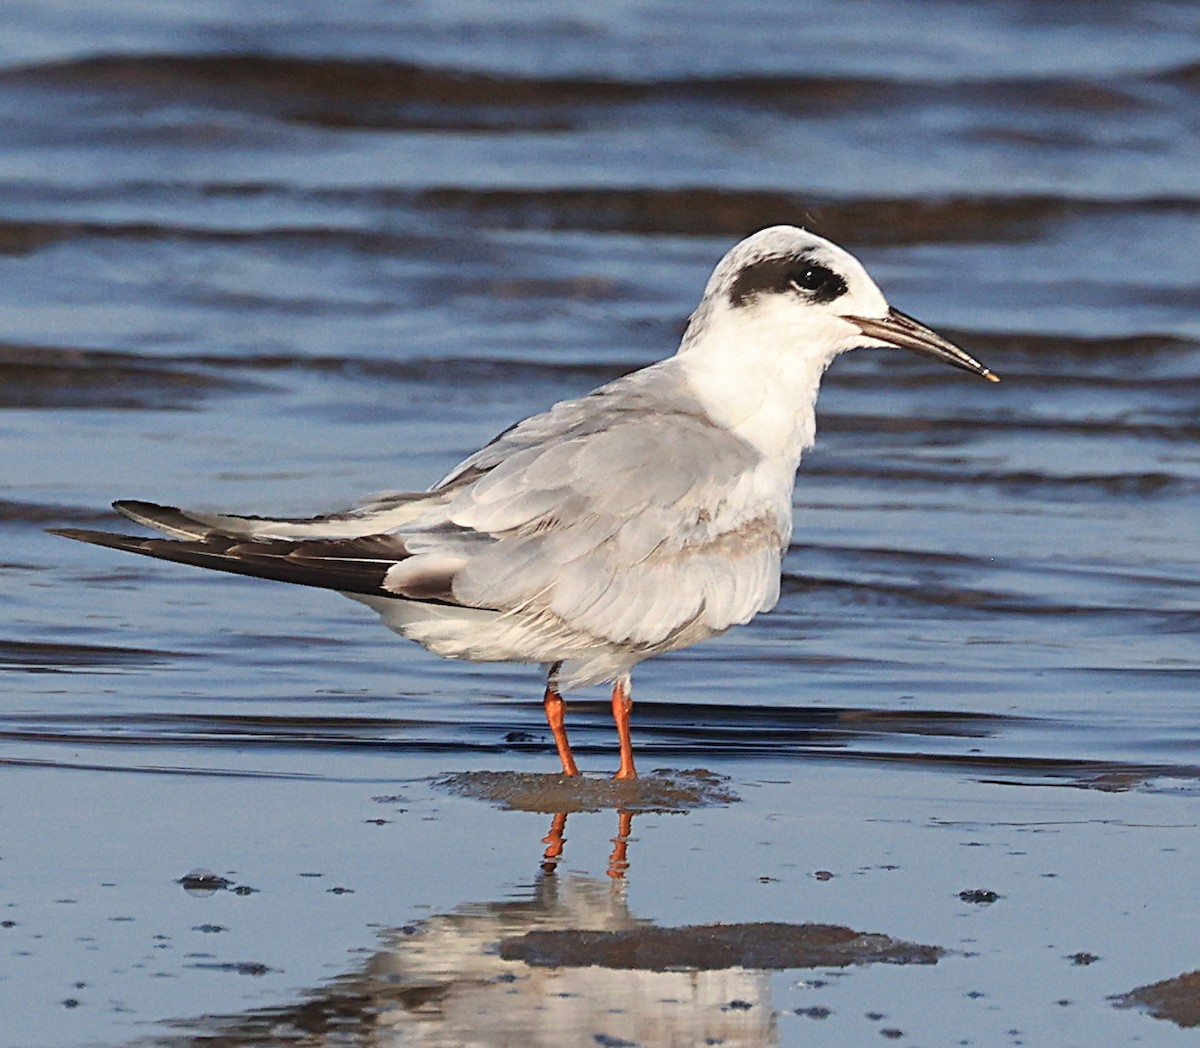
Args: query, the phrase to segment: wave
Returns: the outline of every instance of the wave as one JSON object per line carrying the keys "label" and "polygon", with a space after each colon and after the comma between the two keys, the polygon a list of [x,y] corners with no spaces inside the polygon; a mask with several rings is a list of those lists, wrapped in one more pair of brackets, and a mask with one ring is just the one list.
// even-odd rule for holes
{"label": "wave", "polygon": [[39,672],[47,672],[118,667],[137,667],[155,665],[170,660],[188,657],[181,653],[139,648],[31,641],[12,641],[0,640],[0,669],[20,669]]}
{"label": "wave", "polygon": [[[0,72],[0,82],[143,92],[170,89],[175,100],[187,95],[211,103],[214,91],[224,91],[223,101],[240,98],[253,105],[272,99],[343,101],[359,106],[383,103],[411,103],[483,107],[611,105],[625,103],[674,103],[689,99],[776,107],[809,113],[822,110],[840,113],[853,106],[877,111],[881,105],[954,97],[970,101],[1084,110],[1140,108],[1141,102],[1123,85],[1084,78],[1034,76],[957,79],[885,76],[766,74],[638,78],[591,76],[534,76],[379,59],[320,58],[231,51],[223,53],[174,53],[108,54],[10,67]],[[1147,76],[1189,82],[1195,73],[1185,70],[1152,70]],[[1131,84],[1148,78],[1145,74],[1128,79]]]}
{"label": "wave", "polygon": [[[1167,196],[1096,198],[1044,195],[909,196],[836,198],[799,191],[705,187],[650,188],[640,186],[478,189],[465,187],[296,190],[285,185],[148,185],[118,183],[93,196],[93,202],[135,199],[150,191],[159,199],[177,194],[183,204],[194,204],[196,195],[272,195],[298,203],[329,204],[439,215],[473,228],[734,237],[778,222],[807,226],[838,241],[862,246],[1031,241],[1046,235],[1052,225],[1087,221],[1098,223],[1158,215],[1192,218],[1200,214],[1200,197]],[[433,237],[405,231],[381,231],[327,223],[230,227],[184,223],[87,219],[0,220],[0,254],[24,254],[64,240],[87,238],[213,242],[284,242],[337,246],[369,255],[436,247]]]}
{"label": "wave", "polygon": [[111,410],[184,408],[193,405],[198,399],[218,391],[227,393],[260,388],[251,382],[130,353],[65,347],[0,344],[0,409],[106,408]]}
{"label": "wave", "polygon": [[[1070,721],[934,710],[882,711],[868,708],[690,704],[643,701],[638,703],[638,744],[640,753],[669,760],[697,759],[720,765],[721,761],[759,757],[901,764],[1094,789],[1142,789],[1158,777],[1200,779],[1200,768],[1186,760],[1191,748],[1181,748],[1179,761],[1135,761],[1038,753],[980,753],[977,740],[989,739],[1019,752],[1033,738],[1042,750],[1047,737],[1069,750],[1077,726]],[[284,749],[335,750],[385,748],[392,757],[433,753],[446,757],[545,751],[546,741],[526,733],[508,734],[515,717],[532,722],[539,711],[528,703],[513,707],[510,717],[490,718],[478,709],[471,725],[476,741],[462,739],[462,726],[452,721],[422,723],[419,733],[408,720],[177,715],[41,716],[11,715],[0,718],[0,738],[12,743],[58,743],[72,747],[69,761],[26,757],[0,758],[0,764],[199,774],[234,774],[291,778],[302,773],[240,770],[229,772],[211,766],[212,757],[198,758],[199,750],[267,753]],[[577,754],[607,753],[608,703],[572,702]],[[194,765],[161,766],[142,754],[148,747],[195,748]],[[102,752],[110,747],[137,747],[137,759],[114,763],[84,757],[84,747]]]}

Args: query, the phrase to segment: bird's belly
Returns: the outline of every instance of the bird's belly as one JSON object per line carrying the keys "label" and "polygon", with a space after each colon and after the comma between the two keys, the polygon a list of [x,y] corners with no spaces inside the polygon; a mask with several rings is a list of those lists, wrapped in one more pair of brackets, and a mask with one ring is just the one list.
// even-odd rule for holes
{"label": "bird's belly", "polygon": [[376,610],[389,628],[442,657],[475,661],[557,662],[607,645],[602,641],[566,627],[560,622],[548,623],[544,617],[513,612],[503,613],[491,610],[354,594],[345,594]]}
{"label": "bird's belly", "polygon": [[559,680],[563,690],[587,686],[616,678],[647,658],[701,641],[722,631],[710,629],[698,620],[655,645],[619,644],[571,628],[552,616],[497,611],[348,593],[348,597],[375,609],[387,627],[442,657],[480,662],[501,661],[549,664],[563,663]]}

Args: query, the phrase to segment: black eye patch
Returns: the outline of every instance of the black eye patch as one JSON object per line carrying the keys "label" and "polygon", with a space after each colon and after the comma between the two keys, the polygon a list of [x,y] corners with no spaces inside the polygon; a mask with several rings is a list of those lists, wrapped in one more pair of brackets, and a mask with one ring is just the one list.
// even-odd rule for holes
{"label": "black eye patch", "polygon": [[762,293],[785,293],[800,294],[813,303],[825,303],[833,301],[848,291],[844,278],[823,264],[802,258],[786,257],[763,259],[747,266],[739,273],[729,291],[730,303],[736,307],[744,306],[753,298]]}

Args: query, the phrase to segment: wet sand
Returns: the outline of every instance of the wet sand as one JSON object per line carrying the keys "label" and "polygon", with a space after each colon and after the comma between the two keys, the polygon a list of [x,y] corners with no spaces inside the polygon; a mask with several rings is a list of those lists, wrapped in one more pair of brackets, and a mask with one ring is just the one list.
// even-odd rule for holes
{"label": "wet sand", "polygon": [[[383,1043],[690,1044],[712,1036],[739,1045],[807,1043],[814,1022],[834,1044],[882,1035],[912,1044],[1165,1043],[1191,1021],[1163,989],[1119,1000],[1147,969],[1170,977],[1194,964],[1193,942],[1177,933],[1193,891],[1195,825],[1179,821],[1181,797],[1169,791],[1110,792],[978,779],[939,771],[799,765],[781,761],[730,762],[723,788],[741,799],[676,812],[574,811],[565,817],[482,801],[435,784],[441,761],[408,757],[405,770],[434,774],[398,781],[390,755],[361,755],[352,782],[335,777],[341,757],[315,751],[306,777],[253,776],[253,754],[214,777],[8,768],[3,939],[7,983],[32,1000],[7,1034],[11,1044],[105,1043],[172,1044],[342,1043],[372,1037]],[[477,768],[461,776],[502,782],[505,774]]]}

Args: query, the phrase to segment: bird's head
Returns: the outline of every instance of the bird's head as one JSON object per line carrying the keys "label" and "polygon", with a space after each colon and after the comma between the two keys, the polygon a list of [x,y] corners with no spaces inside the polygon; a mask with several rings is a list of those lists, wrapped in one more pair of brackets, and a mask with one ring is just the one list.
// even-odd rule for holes
{"label": "bird's head", "polygon": [[973,357],[916,320],[890,306],[861,263],[848,252],[820,236],[793,226],[777,226],[762,230],[734,246],[718,264],[709,281],[702,302],[690,321],[681,351],[712,341],[729,342],[730,338],[788,352],[799,349],[820,371],[841,352],[858,347],[904,348],[972,372],[995,382],[999,378]]}

